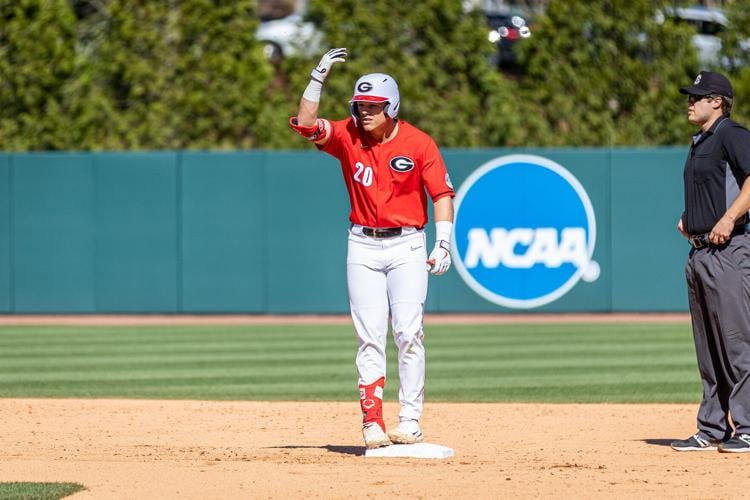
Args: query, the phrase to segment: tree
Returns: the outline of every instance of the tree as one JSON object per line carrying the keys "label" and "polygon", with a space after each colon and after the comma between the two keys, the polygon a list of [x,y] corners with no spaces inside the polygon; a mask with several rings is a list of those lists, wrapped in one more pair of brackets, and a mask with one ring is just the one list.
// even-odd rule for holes
{"label": "tree", "polygon": [[265,104],[264,93],[273,73],[253,35],[257,24],[254,0],[186,0],[179,2],[151,2],[143,0],[110,0],[96,24],[101,28],[88,42],[88,54],[91,70],[91,98],[100,112],[95,119],[97,124],[86,145],[93,149],[145,149],[200,148],[205,149],[251,147],[255,144],[256,124]]}
{"label": "tree", "polygon": [[0,146],[2,150],[18,151],[75,148],[76,142],[74,123],[78,104],[74,95],[76,71],[77,70],[75,16],[65,0],[18,0],[14,2],[0,2],[0,102]]}
{"label": "tree", "polygon": [[722,58],[729,63],[729,76],[732,82],[735,96],[733,105],[732,118],[750,127],[750,85],[750,0],[733,0],[726,6],[726,14],[728,21],[727,29],[722,32]]}
{"label": "tree", "polygon": [[261,46],[254,39],[257,22],[253,1],[219,0],[181,1],[180,36],[175,74],[174,92],[170,94],[181,120],[175,127],[179,147],[220,148],[250,148],[255,145],[257,129],[263,125],[258,118],[267,105],[266,90],[273,75],[272,66],[263,58]]}
{"label": "tree", "polygon": [[[439,145],[445,147],[466,147],[504,144],[515,138],[512,88],[487,62],[493,48],[486,38],[487,29],[479,12],[465,12],[456,0],[428,0],[414,3],[392,0],[361,2],[354,0],[311,0],[309,4],[310,17],[328,37],[324,50],[330,47],[347,47],[350,55],[346,63],[338,66],[325,83],[320,115],[332,119],[342,119],[349,115],[349,104],[355,80],[364,73],[383,72],[393,75],[399,84],[401,99],[400,117],[430,133]],[[309,79],[310,72],[317,60],[289,60],[285,66],[291,103],[285,111],[295,112],[299,98]],[[291,143],[298,148],[301,143],[297,137]]]}
{"label": "tree", "polygon": [[593,146],[598,145],[655,145],[681,143],[691,129],[686,119],[684,99],[678,94],[678,88],[693,79],[698,70],[696,56],[690,41],[690,27],[678,26],[668,20],[659,22],[656,9],[665,7],[668,2],[655,2],[648,0],[608,0],[597,2],[578,0],[552,0],[545,15],[537,19],[533,36],[523,56],[529,67],[523,85],[523,95],[542,106],[544,120],[549,126],[534,142],[549,145]]}

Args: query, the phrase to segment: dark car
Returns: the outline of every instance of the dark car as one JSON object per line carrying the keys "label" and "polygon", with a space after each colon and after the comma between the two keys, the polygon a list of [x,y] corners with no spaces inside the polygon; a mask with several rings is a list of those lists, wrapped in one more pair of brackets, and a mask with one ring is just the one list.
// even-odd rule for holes
{"label": "dark car", "polygon": [[523,40],[531,37],[531,30],[529,26],[529,20],[525,17],[518,15],[499,13],[488,13],[486,16],[487,24],[490,29],[487,39],[498,47],[490,62],[501,67],[511,66],[517,64],[517,54],[515,50],[516,45]]}

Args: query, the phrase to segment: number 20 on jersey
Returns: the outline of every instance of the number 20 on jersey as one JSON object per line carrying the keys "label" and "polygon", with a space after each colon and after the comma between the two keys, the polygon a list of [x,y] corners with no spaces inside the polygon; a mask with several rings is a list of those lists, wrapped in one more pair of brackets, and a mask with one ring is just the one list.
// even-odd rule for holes
{"label": "number 20 on jersey", "polygon": [[371,186],[373,181],[373,170],[370,166],[366,166],[361,162],[356,162],[355,167],[354,180],[359,183],[366,187]]}

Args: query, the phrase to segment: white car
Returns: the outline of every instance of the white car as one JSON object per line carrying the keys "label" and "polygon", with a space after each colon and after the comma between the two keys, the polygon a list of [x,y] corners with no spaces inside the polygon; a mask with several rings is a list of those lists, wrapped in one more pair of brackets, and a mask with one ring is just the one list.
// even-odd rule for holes
{"label": "white car", "polygon": [[[701,68],[718,67],[729,67],[729,61],[722,59],[720,54],[722,46],[722,41],[719,35],[728,26],[728,19],[722,10],[717,8],[697,7],[680,8],[668,9],[657,15],[657,21],[663,22],[665,15],[679,22],[688,24],[696,30],[691,40],[696,49]],[[746,50],[750,50],[750,41],[740,42],[740,47]]]}
{"label": "white car", "polygon": [[306,57],[311,57],[319,54],[322,41],[322,35],[312,23],[305,21],[303,12],[297,11],[285,17],[261,22],[258,27],[255,36],[256,40],[262,43],[265,57],[273,62],[277,62],[288,55],[302,55]]}

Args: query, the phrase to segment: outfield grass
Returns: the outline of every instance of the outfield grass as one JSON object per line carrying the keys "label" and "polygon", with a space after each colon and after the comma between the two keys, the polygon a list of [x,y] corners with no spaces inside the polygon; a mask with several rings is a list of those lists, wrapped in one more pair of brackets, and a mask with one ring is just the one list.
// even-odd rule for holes
{"label": "outfield grass", "polygon": [[[354,359],[356,340],[351,326],[316,325],[312,326],[289,325],[285,326],[93,327],[0,327],[0,397],[112,397],[168,399],[263,400],[351,400],[358,397]],[[426,398],[430,401],[558,402],[699,402],[701,389],[689,325],[649,324],[501,325],[431,326],[426,330],[427,360]],[[389,338],[389,383],[386,388],[386,400],[396,400],[397,382],[396,352]]]}
{"label": "outfield grass", "polygon": [[40,483],[18,482],[12,482],[8,483],[0,483],[0,500],[57,500],[73,494],[84,489],[83,485],[72,483]]}

